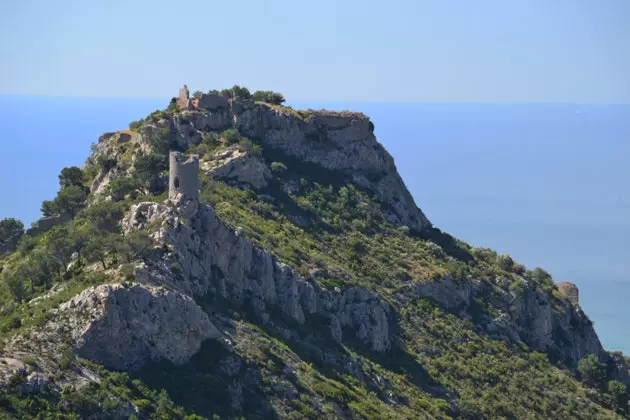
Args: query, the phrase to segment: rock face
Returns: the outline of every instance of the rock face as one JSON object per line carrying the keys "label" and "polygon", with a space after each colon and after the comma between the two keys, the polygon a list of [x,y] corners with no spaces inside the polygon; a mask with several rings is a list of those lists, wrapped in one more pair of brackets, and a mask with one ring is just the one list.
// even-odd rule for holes
{"label": "rock face", "polygon": [[562,282],[556,285],[561,294],[574,305],[577,306],[579,305],[579,291],[577,287],[574,283],[566,282]]}
{"label": "rock face", "polygon": [[199,100],[198,104],[198,108],[206,109],[207,110],[212,111],[224,109],[229,109],[229,102],[227,98],[223,96],[215,94],[203,94]]}
{"label": "rock face", "polygon": [[[346,329],[374,351],[384,351],[391,347],[390,323],[392,311],[390,306],[382,302],[376,293],[362,288],[350,288],[343,291],[331,291],[303,278],[288,266],[278,262],[267,252],[257,247],[222,223],[211,208],[189,201],[176,207],[155,203],[142,203],[133,207],[124,224],[126,231],[141,228],[150,223],[161,223],[162,228],[155,235],[156,240],[166,245],[173,251],[171,265],[161,263],[136,270],[136,280],[142,283],[167,284],[187,294],[201,296],[213,294],[239,304],[248,303],[259,318],[265,322],[269,319],[268,310],[278,308],[287,316],[299,323],[304,323],[308,317],[316,315],[328,320],[333,337],[342,340],[342,329]],[[169,267],[174,263],[179,266],[177,275],[171,272]]]}
{"label": "rock face", "polygon": [[[551,300],[548,293],[538,288],[527,288],[516,297],[508,291],[506,282],[506,289],[496,297],[494,304],[502,310],[502,315],[496,319],[486,319],[485,326],[487,332],[497,338],[523,341],[535,350],[552,354],[569,367],[575,369],[579,361],[590,353],[596,354],[604,361],[607,357],[590,320],[579,307],[567,301]],[[464,281],[457,281],[447,278],[440,280],[412,285],[402,291],[396,298],[403,304],[414,298],[421,297],[429,298],[450,311],[466,315],[476,297],[490,294],[488,287],[471,279]],[[502,283],[498,278],[498,283]]]}
{"label": "rock face", "polygon": [[266,187],[273,176],[269,168],[261,157],[246,151],[241,151],[236,147],[232,147],[213,155],[212,166],[207,170],[206,175],[212,178],[223,181],[229,184],[258,189]]}
{"label": "rock face", "polygon": [[[190,144],[198,144],[201,140],[200,130],[222,130],[235,126],[244,136],[261,141],[263,148],[268,147],[303,161],[320,165],[327,169],[340,172],[349,177],[360,187],[372,190],[386,206],[388,220],[393,223],[406,225],[415,230],[421,230],[430,226],[430,222],[415,204],[398,173],[392,157],[375,138],[372,124],[366,116],[361,113],[314,111],[305,117],[273,108],[268,105],[246,100],[231,100],[229,108],[217,107],[210,112],[198,110],[183,112],[174,118],[175,139],[182,148]],[[236,114],[236,124],[232,119]]]}
{"label": "rock face", "polygon": [[60,314],[68,316],[75,347],[79,355],[113,369],[130,370],[138,369],[147,362],[165,359],[177,364],[184,363],[197,352],[204,340],[218,337],[219,333],[209,320],[205,312],[191,299],[177,292],[137,285],[127,288],[119,284],[93,286],[60,306]]}

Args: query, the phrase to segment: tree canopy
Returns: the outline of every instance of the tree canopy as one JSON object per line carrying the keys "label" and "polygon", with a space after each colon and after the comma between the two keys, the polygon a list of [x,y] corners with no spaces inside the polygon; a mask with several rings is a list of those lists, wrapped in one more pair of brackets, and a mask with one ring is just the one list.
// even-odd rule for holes
{"label": "tree canopy", "polygon": [[0,221],[0,247],[8,247],[11,249],[15,248],[19,240],[24,233],[24,226],[22,222],[14,218],[7,218]]}
{"label": "tree canopy", "polygon": [[84,173],[79,167],[74,166],[72,167],[67,167],[63,168],[59,176],[59,181],[61,189],[62,188],[73,186],[79,186],[83,185],[84,181]]}
{"label": "tree canopy", "polygon": [[252,99],[256,101],[260,101],[272,104],[279,105],[285,102],[285,98],[281,93],[270,91],[257,91],[252,95]]}

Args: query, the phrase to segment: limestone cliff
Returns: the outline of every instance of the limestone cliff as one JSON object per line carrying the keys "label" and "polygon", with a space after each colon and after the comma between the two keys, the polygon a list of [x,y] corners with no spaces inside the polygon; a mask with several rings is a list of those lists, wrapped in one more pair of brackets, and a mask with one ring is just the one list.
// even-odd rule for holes
{"label": "limestone cliff", "polygon": [[192,296],[217,295],[239,304],[248,303],[264,324],[270,320],[269,310],[275,308],[302,325],[308,317],[317,315],[328,320],[331,336],[338,341],[342,341],[342,329],[346,329],[374,351],[383,352],[391,347],[389,326],[391,322],[391,308],[380,300],[377,294],[368,290],[356,287],[345,290],[326,290],[315,283],[303,278],[288,266],[277,261],[266,251],[256,247],[250,242],[223,224],[216,216],[211,208],[192,201],[174,204],[141,203],[133,207],[124,223],[127,230],[141,229],[150,224],[159,224],[160,228],[154,235],[158,245],[164,246],[170,250],[161,261],[154,261],[136,270],[136,281],[147,284],[166,284]]}
{"label": "limestone cliff", "polygon": [[376,139],[373,132],[373,126],[368,117],[361,113],[322,111],[312,111],[302,114],[283,108],[275,108],[267,104],[244,100],[232,100],[227,107],[222,107],[212,110],[186,110],[170,118],[145,125],[140,134],[147,139],[160,127],[169,127],[174,143],[181,149],[201,143],[203,132],[235,128],[245,136],[259,141],[264,148],[274,149],[305,162],[313,163],[348,176],[356,185],[375,192],[377,196],[387,207],[387,220],[419,231],[432,225],[417,206],[398,173],[393,158]]}

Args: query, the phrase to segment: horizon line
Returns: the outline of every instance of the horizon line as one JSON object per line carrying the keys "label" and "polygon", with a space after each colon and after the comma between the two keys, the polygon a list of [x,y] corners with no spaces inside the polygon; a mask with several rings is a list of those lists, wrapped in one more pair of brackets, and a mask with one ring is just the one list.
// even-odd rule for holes
{"label": "horizon line", "polygon": [[[490,105],[561,105],[584,106],[630,106],[630,102],[578,102],[556,101],[484,101],[460,100],[375,100],[311,99],[296,99],[292,100],[287,100],[285,106],[290,106],[290,102],[314,102],[337,103],[342,104],[346,103],[361,104],[467,104]],[[37,94],[7,93],[0,93],[0,97],[17,97],[61,99],[100,99],[107,100],[111,99],[126,100],[171,100],[166,96],[123,96],[101,95],[59,95]]]}

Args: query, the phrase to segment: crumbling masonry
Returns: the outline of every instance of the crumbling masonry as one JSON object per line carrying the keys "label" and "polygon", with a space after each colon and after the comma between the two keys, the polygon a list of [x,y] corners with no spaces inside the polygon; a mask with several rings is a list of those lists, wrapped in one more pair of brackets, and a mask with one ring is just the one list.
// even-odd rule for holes
{"label": "crumbling masonry", "polygon": [[169,155],[169,199],[176,199],[180,193],[185,198],[194,199],[198,199],[200,185],[199,180],[199,162],[197,156],[184,154],[180,152],[171,151]]}

